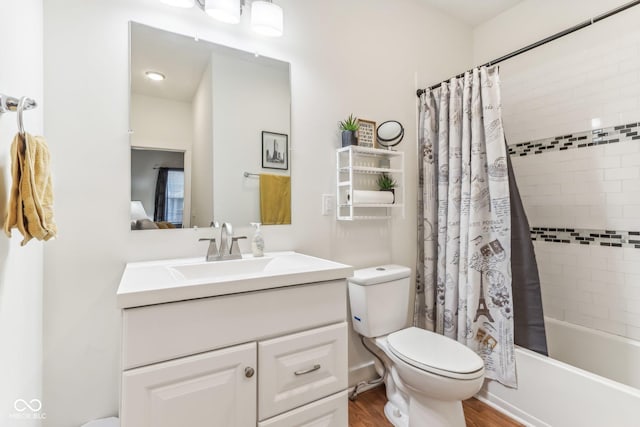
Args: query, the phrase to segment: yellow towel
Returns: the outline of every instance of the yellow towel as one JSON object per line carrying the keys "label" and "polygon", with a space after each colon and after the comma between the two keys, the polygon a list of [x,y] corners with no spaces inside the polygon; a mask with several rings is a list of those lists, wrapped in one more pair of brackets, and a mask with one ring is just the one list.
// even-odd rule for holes
{"label": "yellow towel", "polygon": [[39,240],[48,240],[56,235],[57,230],[53,217],[53,191],[49,165],[50,158],[48,149],[44,138],[26,133],[24,138],[18,134],[14,138],[11,148],[12,166],[12,184],[7,215],[4,226],[5,233],[11,238],[11,228],[17,228],[23,236],[22,246],[26,245],[33,237]]}
{"label": "yellow towel", "polygon": [[260,174],[260,199],[261,221],[262,225],[291,224],[291,188],[289,176],[278,175]]}

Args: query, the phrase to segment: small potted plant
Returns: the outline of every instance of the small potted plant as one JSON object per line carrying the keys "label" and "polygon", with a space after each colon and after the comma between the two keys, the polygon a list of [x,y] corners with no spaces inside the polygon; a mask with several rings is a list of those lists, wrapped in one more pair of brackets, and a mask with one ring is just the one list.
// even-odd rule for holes
{"label": "small potted plant", "polygon": [[351,113],[347,119],[339,122],[339,127],[342,132],[342,147],[346,147],[352,145],[357,145],[357,139],[356,132],[358,131],[359,127],[358,119],[352,115]]}
{"label": "small potted plant", "polygon": [[378,176],[377,181],[378,186],[380,191],[389,191],[394,195],[393,199],[393,203],[395,203],[395,192],[394,190],[397,184],[395,180],[390,176],[384,172]]}

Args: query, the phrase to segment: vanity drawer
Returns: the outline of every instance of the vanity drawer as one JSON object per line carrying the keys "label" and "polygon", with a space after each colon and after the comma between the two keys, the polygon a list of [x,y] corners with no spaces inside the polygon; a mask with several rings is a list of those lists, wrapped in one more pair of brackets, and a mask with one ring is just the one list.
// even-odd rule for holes
{"label": "vanity drawer", "polygon": [[258,422],[258,427],[329,427],[347,427],[348,423],[348,408],[347,391],[345,390],[336,394],[301,407],[264,421]]}
{"label": "vanity drawer", "polygon": [[348,363],[347,358],[347,322],[264,341],[258,343],[258,365],[259,379],[258,384],[259,420],[264,420],[347,388]]}
{"label": "vanity drawer", "polygon": [[134,368],[251,341],[257,341],[347,320],[346,280],[331,281],[260,291],[154,305],[123,310],[123,370]]}

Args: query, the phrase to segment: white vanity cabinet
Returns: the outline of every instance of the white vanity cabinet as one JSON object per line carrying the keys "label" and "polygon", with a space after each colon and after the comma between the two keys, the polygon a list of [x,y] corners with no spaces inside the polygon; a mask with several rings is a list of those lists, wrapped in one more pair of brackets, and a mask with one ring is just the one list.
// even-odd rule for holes
{"label": "white vanity cabinet", "polygon": [[[346,279],[333,276],[331,280],[244,292],[139,306],[123,305],[121,427],[281,427],[306,426],[344,427],[348,426],[347,407],[348,366],[347,362]],[[347,269],[337,276],[347,277]]]}
{"label": "white vanity cabinet", "polygon": [[256,376],[254,371],[256,364],[256,343],[250,343],[125,371],[122,376],[122,404],[121,413],[123,426],[175,427],[180,426],[249,426],[255,424],[256,414]]}

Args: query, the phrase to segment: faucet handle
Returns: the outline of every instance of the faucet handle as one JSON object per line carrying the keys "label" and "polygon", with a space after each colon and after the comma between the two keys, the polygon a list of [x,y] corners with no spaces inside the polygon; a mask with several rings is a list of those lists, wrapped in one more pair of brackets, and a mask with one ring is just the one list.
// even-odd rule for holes
{"label": "faucet handle", "polygon": [[235,236],[237,237],[232,237],[232,240],[230,254],[233,255],[241,255],[240,249],[239,248],[239,244],[236,242],[239,240],[248,238],[245,236]]}
{"label": "faucet handle", "polygon": [[216,244],[216,238],[199,238],[198,241],[209,241],[209,246],[207,251],[206,260],[207,262],[216,260],[220,255],[218,248]]}
{"label": "faucet handle", "polygon": [[220,227],[220,223],[217,221],[213,220],[212,222],[211,220],[210,227],[214,228],[218,228]]}

